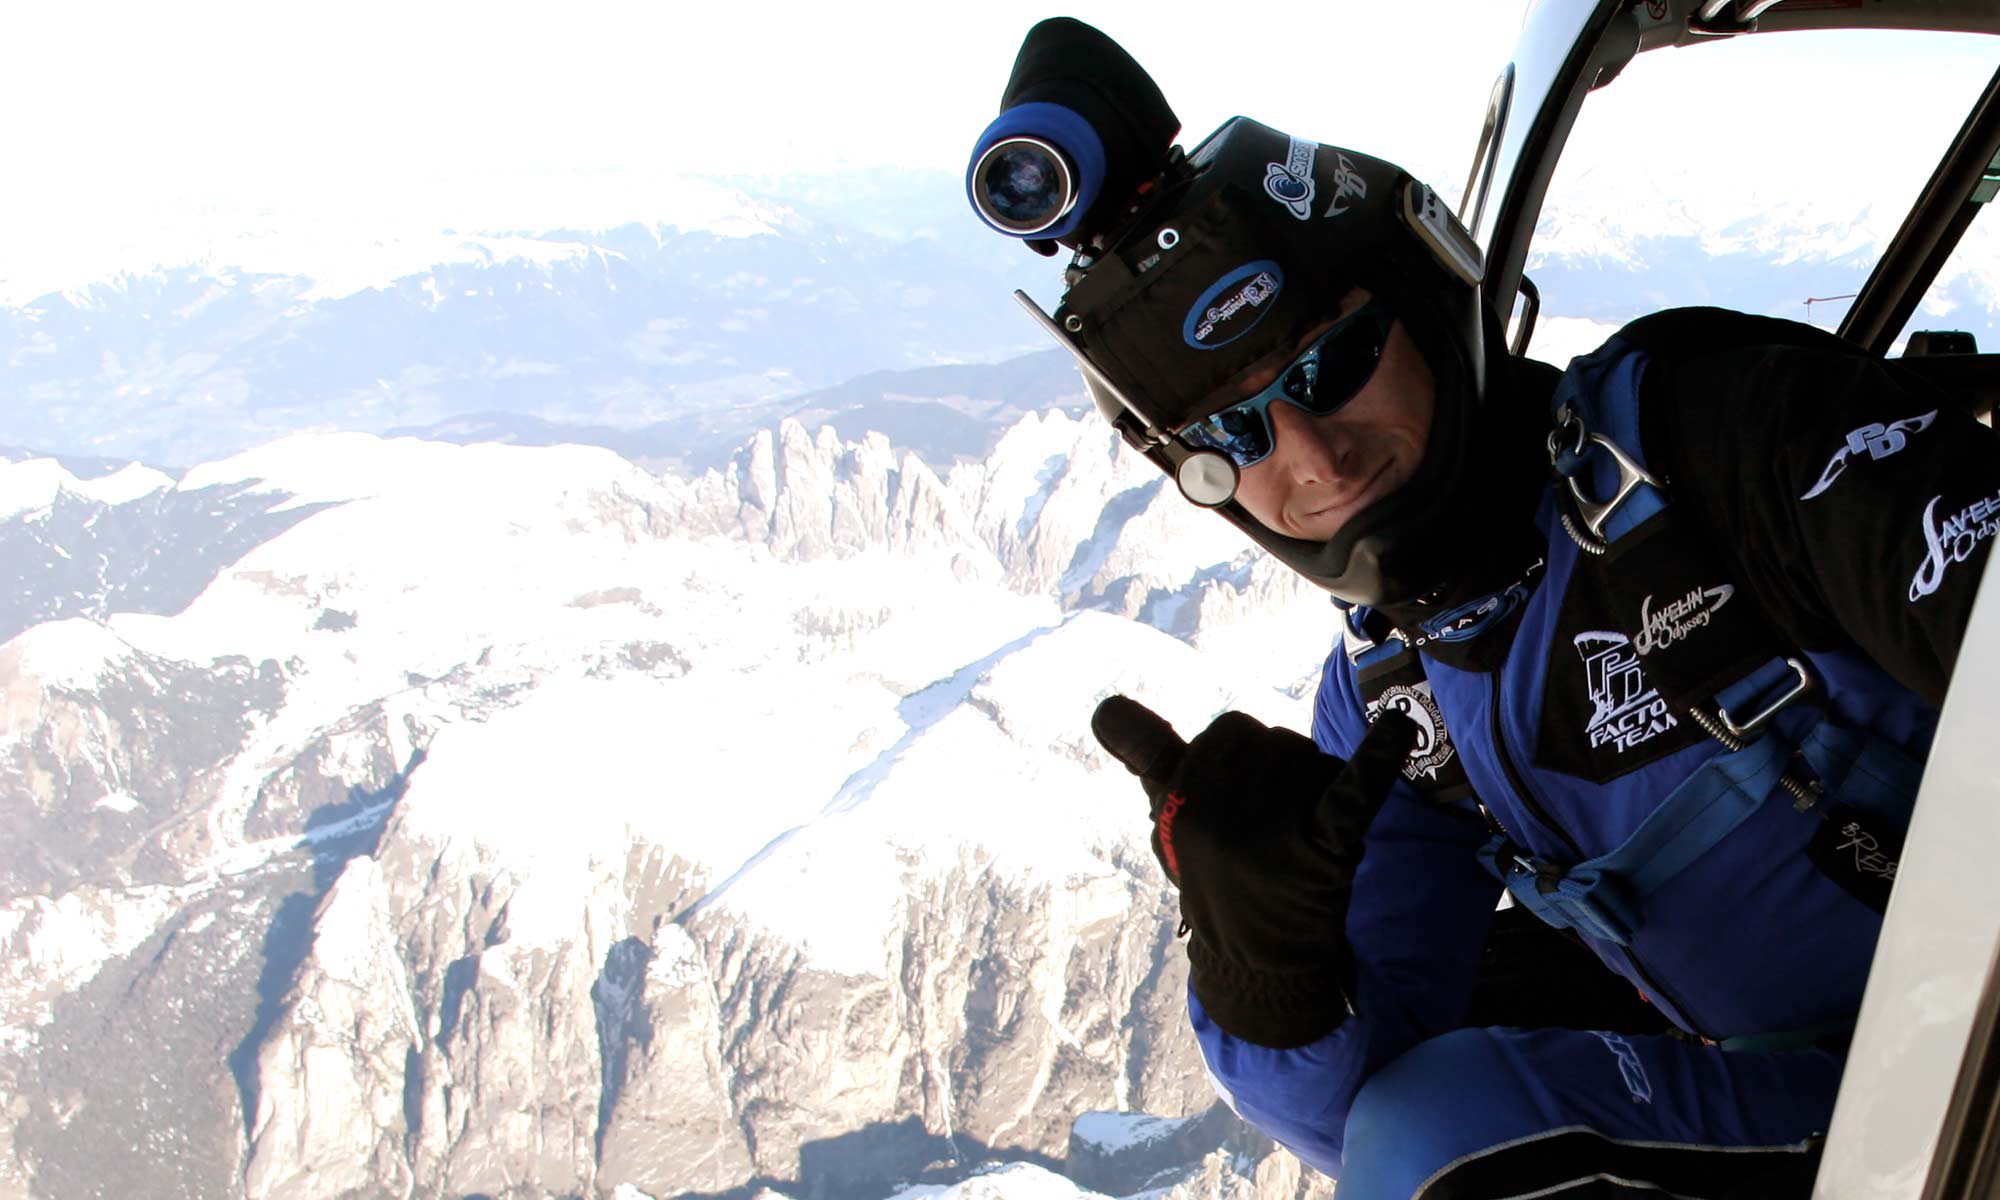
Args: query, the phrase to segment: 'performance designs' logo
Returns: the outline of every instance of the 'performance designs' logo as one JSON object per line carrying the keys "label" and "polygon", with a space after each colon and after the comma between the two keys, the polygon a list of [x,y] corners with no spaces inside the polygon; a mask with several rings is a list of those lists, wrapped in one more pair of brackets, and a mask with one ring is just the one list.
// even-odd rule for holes
{"label": "'performance designs' logo", "polygon": [[1913,577],[1908,598],[1913,603],[1936,592],[1943,582],[1948,568],[1969,558],[1979,543],[1993,536],[2000,524],[1996,524],[1996,516],[2000,516],[2000,496],[1980,499],[1940,523],[1935,516],[1935,510],[1942,497],[1937,495],[1927,506],[1921,518],[1922,532],[1927,548],[1927,556]]}
{"label": "'performance designs' logo", "polygon": [[1846,437],[1844,445],[1834,454],[1814,486],[1801,496],[1802,501],[1811,500],[1827,491],[1846,469],[1851,459],[1865,452],[1872,461],[1884,459],[1904,449],[1910,436],[1921,432],[1931,424],[1937,415],[1937,409],[1920,416],[1898,420],[1887,425],[1872,423],[1851,431]]}
{"label": "'performance designs' logo", "polygon": [[1300,220],[1309,219],[1316,192],[1313,178],[1316,144],[1289,137],[1287,155],[1284,163],[1272,162],[1268,164],[1264,184],[1266,192]]}
{"label": "'performance designs' logo", "polygon": [[1654,598],[1650,594],[1641,603],[1641,629],[1633,644],[1640,657],[1676,643],[1709,624],[1713,614],[1721,609],[1733,596],[1734,585],[1726,584],[1704,589],[1697,587],[1657,609],[1652,608]]}
{"label": "'performance designs' logo", "polygon": [[1260,260],[1235,269],[1207,289],[1195,303],[1184,321],[1183,334],[1186,345],[1199,350],[1218,349],[1245,335],[1267,315],[1283,286],[1283,271],[1274,261]]}
{"label": "'performance designs' logo", "polygon": [[1673,729],[1677,723],[1664,699],[1645,680],[1636,650],[1623,634],[1607,631],[1579,633],[1573,643],[1583,661],[1593,712],[1585,730],[1591,748],[1609,745],[1621,755]]}
{"label": "'performance designs' logo", "polygon": [[1371,724],[1382,711],[1400,712],[1418,726],[1419,735],[1402,768],[1405,778],[1413,782],[1424,776],[1437,782],[1439,771],[1453,759],[1455,752],[1428,680],[1412,684],[1390,686],[1378,699],[1367,706],[1367,717]]}

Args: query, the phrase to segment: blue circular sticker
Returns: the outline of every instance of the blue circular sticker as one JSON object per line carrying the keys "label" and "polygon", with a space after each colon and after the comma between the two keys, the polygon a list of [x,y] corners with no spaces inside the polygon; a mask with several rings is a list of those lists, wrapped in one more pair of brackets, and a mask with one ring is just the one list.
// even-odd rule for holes
{"label": "blue circular sticker", "polygon": [[1274,261],[1260,260],[1234,269],[1208,288],[1194,304],[1184,321],[1183,340],[1192,348],[1202,350],[1218,349],[1249,333],[1272,310],[1283,285],[1283,272]]}

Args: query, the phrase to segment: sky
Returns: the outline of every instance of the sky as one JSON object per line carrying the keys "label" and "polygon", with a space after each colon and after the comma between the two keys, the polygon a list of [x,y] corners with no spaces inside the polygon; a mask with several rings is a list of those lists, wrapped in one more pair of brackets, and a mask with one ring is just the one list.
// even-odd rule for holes
{"label": "sky", "polygon": [[1384,18],[1381,6],[1342,2],[1248,23],[1211,4],[1091,3],[1045,12],[1015,5],[621,2],[246,4],[196,2],[172,5],[12,5],[0,20],[0,106],[8,115],[9,188],[0,193],[0,274],[46,269],[56,275],[193,251],[236,230],[315,225],[523,229],[657,218],[666,176],[772,177],[887,167],[962,171],[972,139],[992,116],[1022,35],[1038,17],[1063,10],[1100,25],[1148,63],[1195,134],[1249,108],[1270,122],[1355,130],[1358,140],[1395,139],[1454,163],[1470,154],[1478,108],[1519,22],[1516,0],[1464,0],[1434,5],[1464,31],[1452,39],[1431,38],[1424,22]]}
{"label": "sky", "polygon": [[[55,284],[199,256],[209,247],[247,232],[277,237],[335,230],[348,239],[421,229],[510,230],[602,226],[667,217],[676,176],[772,179],[829,172],[919,168],[961,172],[973,137],[992,115],[1021,37],[1033,20],[1062,11],[1094,23],[1128,47],[1160,82],[1192,141],[1235,113],[1402,162],[1456,200],[1490,86],[1523,20],[1525,0],[1346,0],[1263,11],[1221,4],[1093,2],[1044,11],[1017,5],[579,0],[575,3],[191,3],[12,5],[0,20],[0,106],[8,115],[8,188],[0,193],[0,282],[32,275]],[[1801,72],[1825,68],[1828,51],[1804,47],[1711,107],[1688,95],[1686,58],[1724,63],[1732,46],[1649,54],[1627,74],[1665,77],[1610,89],[1648,117],[1640,135],[1672,161],[1678,145],[1721,125],[1754,129],[1762,114],[1842,106],[1822,138],[1788,135],[1766,148],[1841,174],[1848,189],[1872,186],[1854,152],[1895,153],[1895,126],[1847,92],[1809,83]],[[1873,97],[1927,91],[1938,73],[1890,39],[1836,50]],[[1992,53],[1968,73],[1991,74]],[[1670,72],[1645,61],[1676,57]]]}

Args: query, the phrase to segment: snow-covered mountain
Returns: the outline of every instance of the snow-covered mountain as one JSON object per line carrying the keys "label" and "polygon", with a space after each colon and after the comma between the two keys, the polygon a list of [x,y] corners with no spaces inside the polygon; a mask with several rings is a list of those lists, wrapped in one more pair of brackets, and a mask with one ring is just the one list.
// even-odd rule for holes
{"label": "snow-covered mountain", "polygon": [[1335,613],[1212,516],[1191,510],[1095,419],[1052,410],[1022,416],[986,458],[941,474],[879,433],[852,440],[785,421],[703,476],[654,475],[600,447],[465,445],[355,434],[295,436],[170,477],[136,470],[85,479],[46,459],[0,464],[18,599],[0,656],[0,1093],[0,1196],[704,1195],[856,1197],[1119,1194],[1300,1195],[1326,1187],[1214,1106],[1183,1021],[1173,902],[1145,845],[1140,793],[1087,735],[1091,707],[1112,690],[1140,696],[1190,732],[1227,707],[1301,727]]}

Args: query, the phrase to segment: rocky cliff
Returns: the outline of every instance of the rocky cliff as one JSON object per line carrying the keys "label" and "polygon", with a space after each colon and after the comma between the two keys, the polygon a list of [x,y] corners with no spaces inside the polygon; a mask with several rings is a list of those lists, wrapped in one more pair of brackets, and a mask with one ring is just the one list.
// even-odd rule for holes
{"label": "rocky cliff", "polygon": [[[1145,847],[1139,794],[1084,732],[1096,698],[1127,690],[1190,728],[1228,706],[1301,726],[1299,693],[1332,636],[1332,612],[1248,554],[1223,523],[1188,509],[1100,426],[1053,413],[1024,419],[989,461],[940,474],[876,436],[853,443],[787,423],[700,479],[656,477],[598,449],[458,446],[346,436],[289,439],[125,498],[70,492],[11,518],[18,541],[60,555],[100,524],[177,563],[172,594],[39,596],[40,620],[0,647],[0,1095],[0,1197],[743,1196],[876,1200],[917,1184],[992,1196],[1167,1189],[1180,1196],[1306,1195],[1323,1186],[1215,1106],[1184,1024],[1174,902]],[[1140,1119],[1160,1136],[1106,1135]]]}

